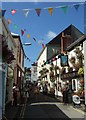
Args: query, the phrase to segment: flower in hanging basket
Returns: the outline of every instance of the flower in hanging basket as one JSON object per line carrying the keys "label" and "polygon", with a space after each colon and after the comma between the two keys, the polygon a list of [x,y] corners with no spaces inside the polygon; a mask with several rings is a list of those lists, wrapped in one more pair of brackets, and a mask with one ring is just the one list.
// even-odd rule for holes
{"label": "flower in hanging basket", "polygon": [[82,67],[83,68],[79,68],[78,73],[79,75],[84,74],[84,68]]}
{"label": "flower in hanging basket", "polygon": [[80,83],[83,84],[84,82],[83,78],[82,80],[81,78]]}

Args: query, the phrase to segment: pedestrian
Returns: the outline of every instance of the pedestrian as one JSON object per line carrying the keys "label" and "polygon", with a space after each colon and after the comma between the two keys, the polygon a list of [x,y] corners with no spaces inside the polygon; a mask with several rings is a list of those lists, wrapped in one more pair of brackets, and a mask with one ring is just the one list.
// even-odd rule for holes
{"label": "pedestrian", "polygon": [[47,94],[48,90],[47,86],[48,85],[44,84],[43,89],[43,93],[46,94]]}
{"label": "pedestrian", "polygon": [[27,85],[25,89],[25,92],[26,98],[29,98],[29,86]]}
{"label": "pedestrian", "polygon": [[39,92],[38,86],[35,85],[34,88],[34,95],[37,95]]}
{"label": "pedestrian", "polygon": [[16,106],[17,104],[17,93],[16,88],[16,84],[14,82],[13,87],[13,105]]}
{"label": "pedestrian", "polygon": [[63,89],[63,103],[66,104],[68,103],[68,87],[67,87]]}

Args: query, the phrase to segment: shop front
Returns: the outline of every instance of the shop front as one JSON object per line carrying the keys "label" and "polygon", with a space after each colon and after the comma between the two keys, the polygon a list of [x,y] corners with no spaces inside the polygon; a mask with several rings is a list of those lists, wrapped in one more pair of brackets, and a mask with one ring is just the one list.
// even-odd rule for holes
{"label": "shop front", "polygon": [[71,90],[72,95],[78,95],[80,98],[81,103],[83,100],[84,102],[84,82],[83,77],[79,76],[78,72],[76,71],[72,71],[74,72],[66,73],[62,74],[61,77],[62,81],[66,84],[63,84],[67,86],[69,90]]}
{"label": "shop front", "polygon": [[[61,75],[61,77],[62,81],[66,84],[68,84],[69,89],[74,90],[72,91],[77,91],[78,87],[77,89],[78,86],[77,85],[78,81],[79,77],[78,79],[79,76],[77,71],[73,71],[71,72],[65,73]],[[77,82],[76,83],[76,81],[77,81]]]}
{"label": "shop front", "polygon": [[65,73],[61,75],[61,78],[64,84],[63,83],[63,88],[68,88],[68,103],[72,103],[72,96],[75,91],[76,91],[77,87],[77,83],[72,84],[75,78],[77,82],[78,80],[78,75],[77,71],[73,71],[71,72]]}

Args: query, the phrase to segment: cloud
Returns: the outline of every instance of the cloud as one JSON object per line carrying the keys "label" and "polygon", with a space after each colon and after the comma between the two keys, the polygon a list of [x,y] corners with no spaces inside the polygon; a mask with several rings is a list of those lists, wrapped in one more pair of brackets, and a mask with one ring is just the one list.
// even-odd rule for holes
{"label": "cloud", "polygon": [[58,35],[54,32],[50,31],[49,31],[46,36],[48,39],[52,39]]}

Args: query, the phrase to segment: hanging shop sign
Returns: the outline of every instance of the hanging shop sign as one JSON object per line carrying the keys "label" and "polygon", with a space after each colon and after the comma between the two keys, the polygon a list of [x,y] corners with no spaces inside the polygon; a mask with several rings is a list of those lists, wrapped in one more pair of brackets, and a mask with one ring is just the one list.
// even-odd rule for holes
{"label": "hanging shop sign", "polygon": [[72,71],[74,72],[66,73],[65,73],[61,75],[61,79],[70,79],[76,77],[78,77],[78,75],[77,71]]}
{"label": "hanging shop sign", "polygon": [[61,65],[62,67],[67,66],[68,66],[68,55],[61,55]]}

